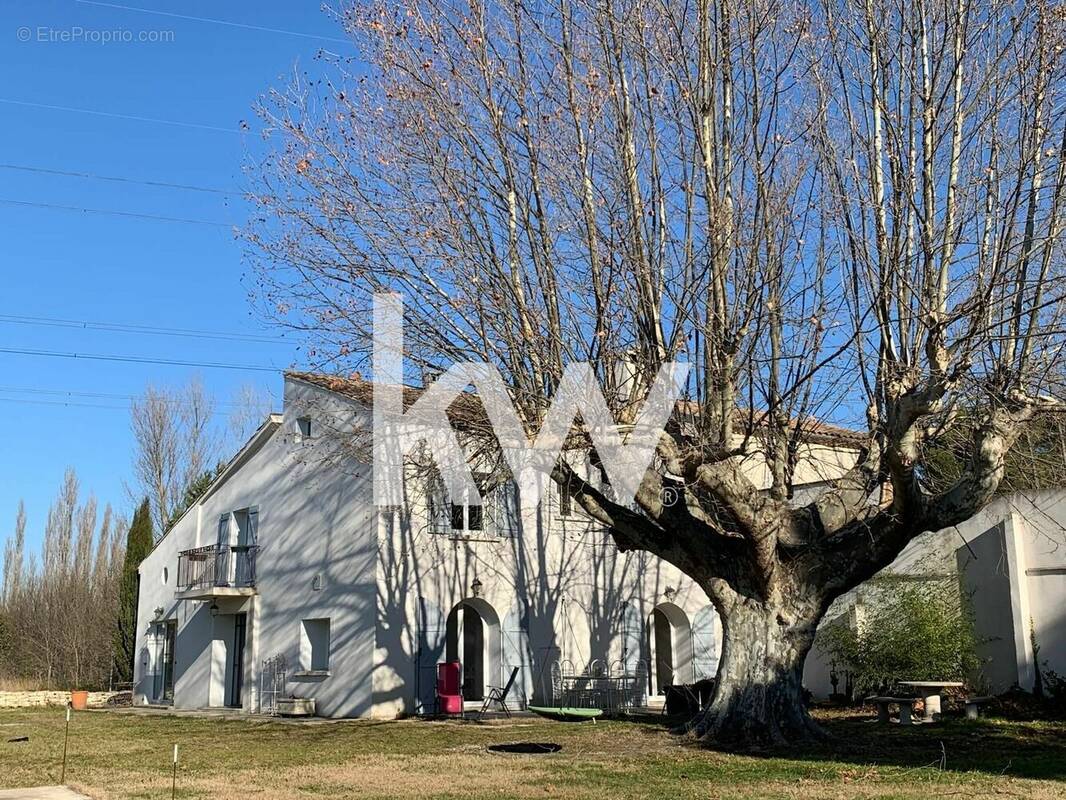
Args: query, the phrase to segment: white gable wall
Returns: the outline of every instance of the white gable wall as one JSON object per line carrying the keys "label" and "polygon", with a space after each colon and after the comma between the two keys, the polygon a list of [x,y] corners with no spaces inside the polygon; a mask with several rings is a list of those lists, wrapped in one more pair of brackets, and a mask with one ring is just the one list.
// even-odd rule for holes
{"label": "white gable wall", "polygon": [[[373,573],[376,517],[370,502],[368,471],[355,466],[346,452],[327,454],[328,437],[299,441],[294,434],[297,416],[329,414],[336,424],[353,422],[352,405],[307,384],[286,381],[285,415],[270,439],[228,478],[222,481],[171,529],[141,566],[135,694],[151,699],[156,643],[150,633],[156,607],[164,608],[160,618],[178,621],[175,669],[175,706],[196,708],[224,704],[223,686],[233,659],[233,613],[248,613],[244,681],[244,709],[257,710],[261,661],[280,654],[288,661],[290,677],[286,693],[316,698],[321,713],[328,716],[357,716],[369,713],[369,670],[374,631]],[[218,599],[219,616],[210,615],[211,602],[175,599],[179,551],[216,542],[220,515],[256,506],[259,511],[256,597]],[[330,674],[299,677],[301,621],[307,618],[331,618]],[[170,578],[165,586],[159,577],[165,567]]]}

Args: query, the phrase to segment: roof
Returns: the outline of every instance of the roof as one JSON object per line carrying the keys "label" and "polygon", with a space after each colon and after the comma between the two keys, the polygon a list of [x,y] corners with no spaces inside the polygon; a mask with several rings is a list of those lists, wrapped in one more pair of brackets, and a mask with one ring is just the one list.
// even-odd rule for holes
{"label": "roof", "polygon": [[260,450],[282,424],[283,416],[277,413],[271,413],[235,454],[227,462],[200,496],[183,511],[181,515],[172,521],[163,533],[154,543],[150,555],[183,518],[213,494],[244,464]]}
{"label": "roof", "polygon": [[[363,378],[357,373],[348,377],[318,373],[290,371],[285,373],[287,378],[293,378],[337,394],[354,399],[368,407],[373,407],[373,382]],[[859,448],[867,439],[866,431],[858,431],[827,423],[812,417],[806,417],[799,421],[791,420],[790,427],[794,430],[797,424],[801,427],[804,440],[813,443],[831,444]],[[448,416],[455,423],[485,422],[485,416],[476,393],[464,393],[456,397],[448,409]],[[405,410],[411,407],[425,391],[422,387],[403,386],[403,404]],[[749,411],[737,408],[735,421],[743,426],[749,422]],[[755,426],[762,426],[767,416],[763,411],[754,415]],[[687,413],[692,413],[694,405],[691,401],[680,401],[679,405]]]}

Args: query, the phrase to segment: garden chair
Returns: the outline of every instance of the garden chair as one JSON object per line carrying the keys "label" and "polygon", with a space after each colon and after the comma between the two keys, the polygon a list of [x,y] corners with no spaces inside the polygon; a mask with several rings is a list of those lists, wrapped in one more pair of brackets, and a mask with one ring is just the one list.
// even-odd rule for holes
{"label": "garden chair", "polygon": [[441,714],[463,714],[463,699],[461,691],[461,666],[459,661],[438,663],[437,668],[437,678],[435,690],[436,696],[436,713]]}
{"label": "garden chair", "polygon": [[482,707],[479,713],[479,719],[489,709],[492,703],[497,703],[506,716],[510,717],[511,715],[506,703],[506,698],[514,683],[521,668],[516,666],[512,670],[509,678],[504,687],[489,687],[489,690],[485,697]]}

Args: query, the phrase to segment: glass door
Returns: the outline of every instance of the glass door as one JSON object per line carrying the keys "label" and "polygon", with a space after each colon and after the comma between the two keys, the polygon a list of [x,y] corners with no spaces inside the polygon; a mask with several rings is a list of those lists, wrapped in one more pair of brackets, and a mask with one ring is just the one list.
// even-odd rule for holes
{"label": "glass door", "polygon": [[242,696],[243,690],[244,661],[247,621],[246,613],[234,614],[234,644],[232,664],[230,679],[230,690],[227,705],[231,707],[240,707],[244,704]]}
{"label": "glass door", "polygon": [[155,646],[155,654],[153,676],[153,702],[165,704],[173,704],[174,680],[174,656],[177,624],[176,620],[172,620],[154,624],[152,634]]}

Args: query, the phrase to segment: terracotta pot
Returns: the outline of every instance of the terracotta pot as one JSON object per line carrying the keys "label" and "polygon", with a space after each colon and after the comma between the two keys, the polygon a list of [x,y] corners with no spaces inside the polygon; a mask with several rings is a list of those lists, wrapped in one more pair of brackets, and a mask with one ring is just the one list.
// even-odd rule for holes
{"label": "terracotta pot", "polygon": [[88,691],[82,690],[71,690],[71,707],[76,710],[84,710],[87,708],[88,698]]}

